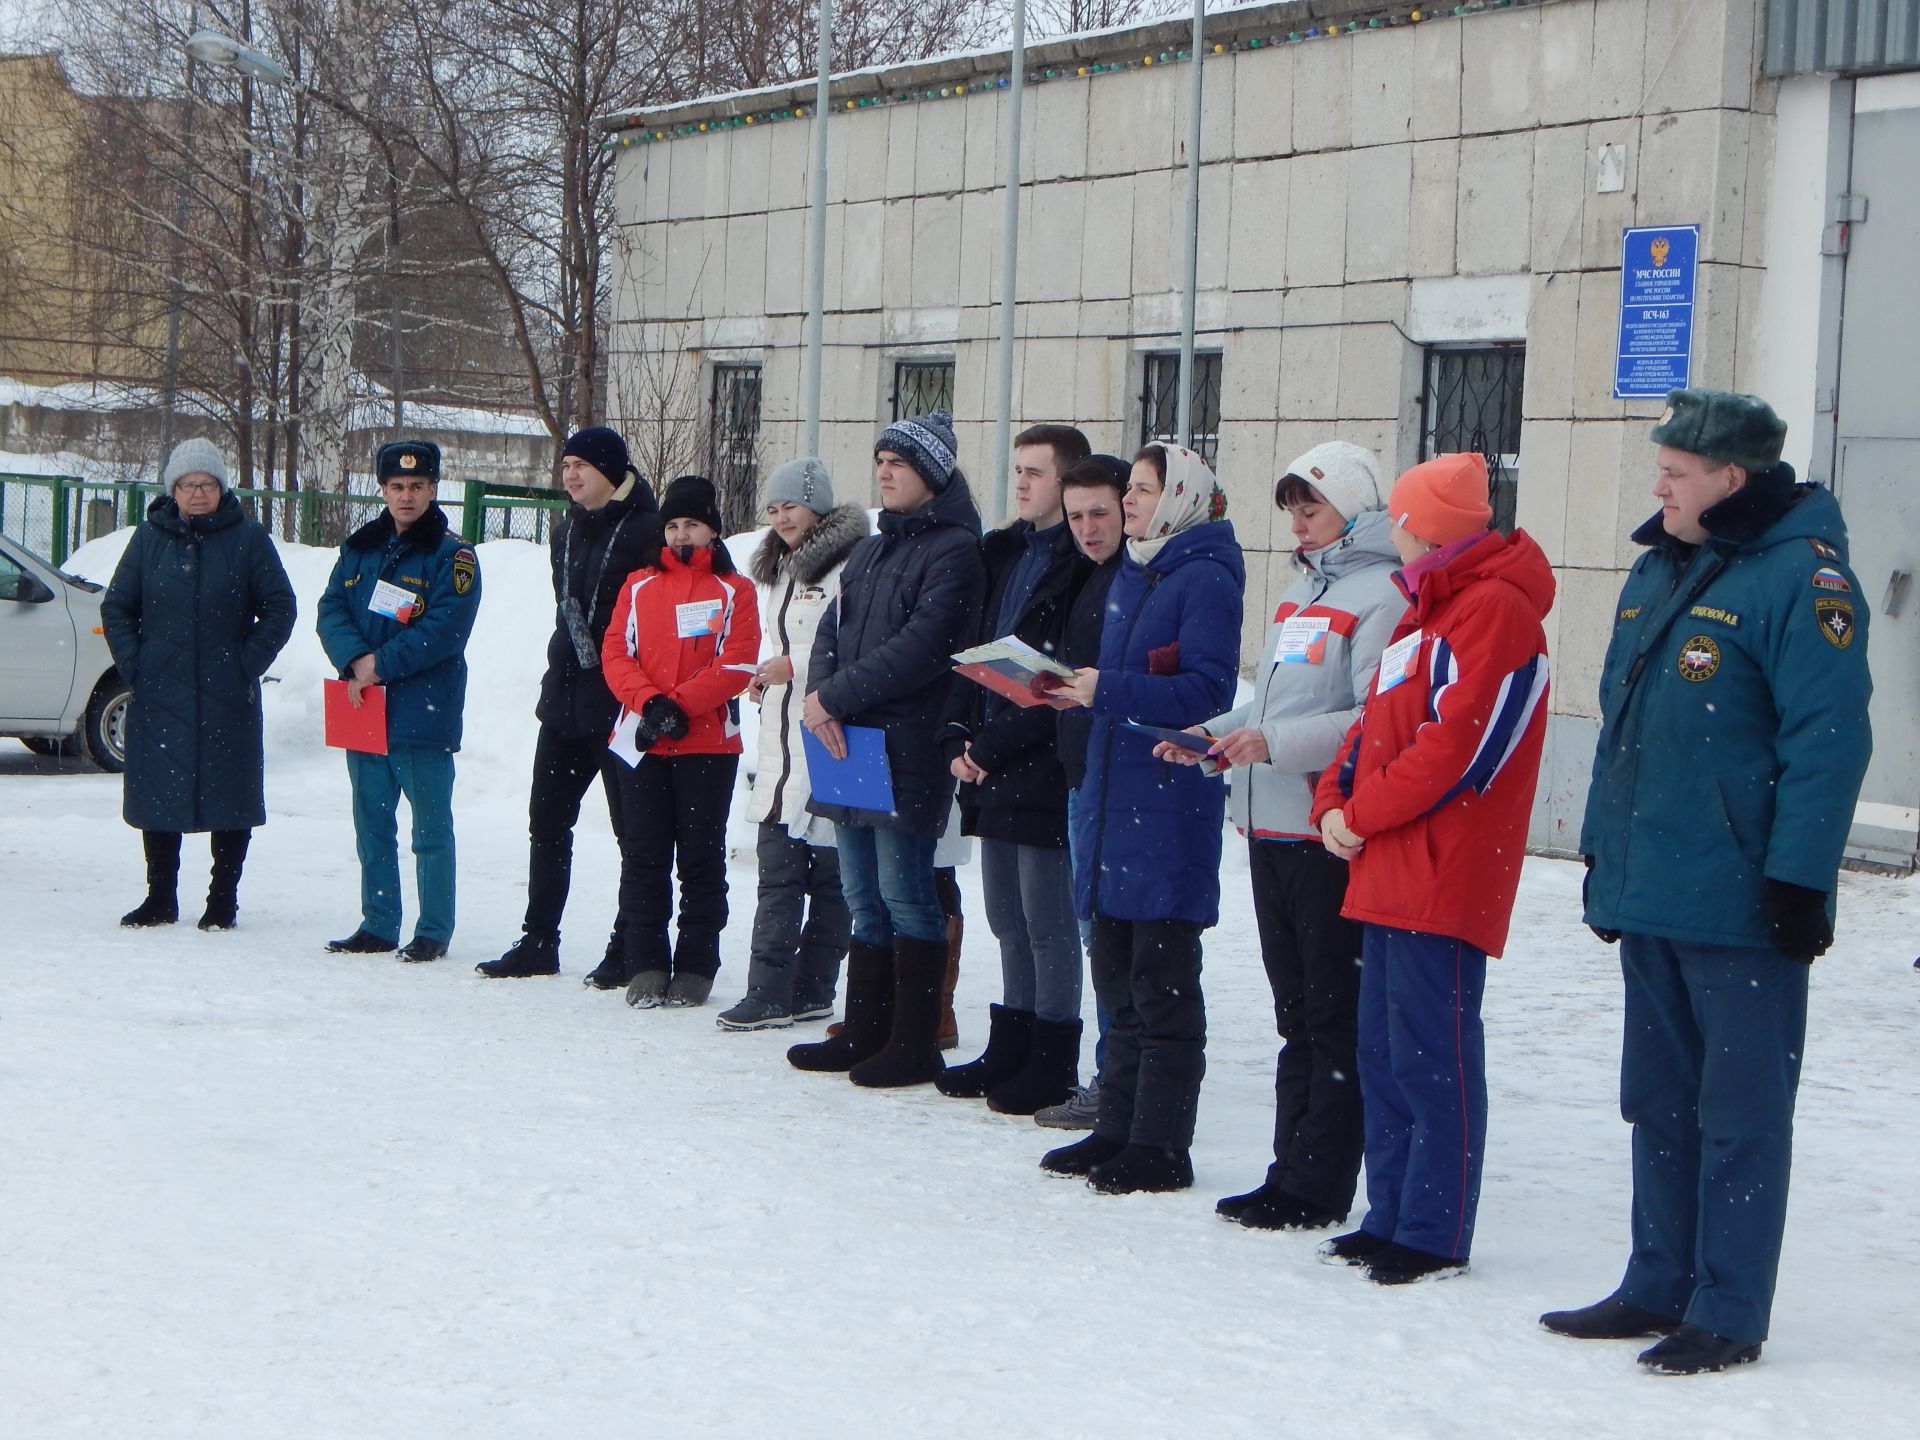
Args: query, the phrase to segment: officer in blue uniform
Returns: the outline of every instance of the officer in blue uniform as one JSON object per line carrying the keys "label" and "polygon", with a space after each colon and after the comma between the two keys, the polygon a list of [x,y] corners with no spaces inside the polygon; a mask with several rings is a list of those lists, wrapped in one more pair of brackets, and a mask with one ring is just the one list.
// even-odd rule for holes
{"label": "officer in blue uniform", "polygon": [[357,706],[367,685],[385,686],[388,754],[347,753],[362,890],[362,921],[354,935],[327,943],[329,952],[384,953],[396,950],[402,918],[396,823],[397,803],[404,793],[410,806],[420,912],[413,939],[398,952],[402,961],[432,961],[444,956],[455,925],[455,847],[451,808],[454,773],[453,753],[460,745],[467,674],[464,652],[480,602],[480,581],[474,549],[452,530],[437,501],[440,449],[429,442],[408,439],[381,447],[376,467],[386,512],[351,535],[343,545],[318,610],[317,633]]}
{"label": "officer in blue uniform", "polygon": [[1584,918],[1604,941],[1619,940],[1626,993],[1620,1105],[1633,1130],[1632,1254],[1617,1292],[1592,1306],[1542,1316],[1546,1329],[1577,1338],[1665,1337],[1638,1358],[1658,1374],[1696,1374],[1756,1360],[1768,1330],[1790,1180],[1792,1119],[1803,1047],[1810,965],[1831,943],[1838,869],[1870,750],[1867,609],[1847,560],[1847,533],[1836,499],[1780,461],[1786,426],[1763,400],[1696,388],[1674,392],[1651,438],[1660,448],[1653,492],[1663,508],[1632,536],[1645,549],[1623,587],[1601,681],[1602,723],[1581,843],[1589,868]]}

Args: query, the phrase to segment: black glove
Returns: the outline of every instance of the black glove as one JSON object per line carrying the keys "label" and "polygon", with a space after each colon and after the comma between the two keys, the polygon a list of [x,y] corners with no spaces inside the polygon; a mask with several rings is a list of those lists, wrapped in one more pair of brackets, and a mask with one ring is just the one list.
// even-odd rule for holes
{"label": "black glove", "polygon": [[[1621,931],[1589,925],[1589,929],[1602,942],[1609,945],[1617,943],[1621,937]],[[1592,869],[1595,862],[1592,856],[1582,856],[1587,873],[1583,875],[1582,886],[1582,903],[1584,911],[1587,903]]]}
{"label": "black glove", "polygon": [[1787,959],[1808,964],[1827,950],[1832,943],[1833,935],[1827,912],[1828,896],[1825,892],[1769,878],[1765,883],[1765,907],[1769,943],[1774,950]]}
{"label": "black glove", "polygon": [[689,723],[687,715],[679,705],[664,694],[658,694],[646,700],[641,712],[641,724],[650,730],[653,740],[679,740],[688,733]]}
{"label": "black glove", "polygon": [[642,712],[635,715],[635,727],[632,739],[636,750],[642,752],[648,751],[660,737]]}

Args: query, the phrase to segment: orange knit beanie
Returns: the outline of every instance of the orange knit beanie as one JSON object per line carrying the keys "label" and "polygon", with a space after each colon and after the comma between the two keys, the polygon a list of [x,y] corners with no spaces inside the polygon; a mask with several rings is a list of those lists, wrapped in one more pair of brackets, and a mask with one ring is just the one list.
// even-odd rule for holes
{"label": "orange knit beanie", "polygon": [[1478,452],[1439,455],[1406,471],[1394,485],[1387,508],[1392,521],[1426,543],[1440,547],[1486,528],[1492,518],[1486,462]]}

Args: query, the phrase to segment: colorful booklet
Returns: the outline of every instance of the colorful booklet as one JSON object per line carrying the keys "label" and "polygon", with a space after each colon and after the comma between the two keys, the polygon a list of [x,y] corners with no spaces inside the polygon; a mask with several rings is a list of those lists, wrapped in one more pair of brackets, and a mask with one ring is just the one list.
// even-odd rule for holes
{"label": "colorful booklet", "polygon": [[336,679],[323,680],[324,718],[324,742],[327,746],[380,755],[388,754],[385,687],[381,685],[366,686],[361,692],[362,704],[356,708],[348,700],[348,682]]}
{"label": "colorful booklet", "polygon": [[1054,693],[1073,678],[1073,670],[1011,634],[953,655],[956,671],[1022,707],[1046,704],[1059,709],[1077,708],[1077,702]]}

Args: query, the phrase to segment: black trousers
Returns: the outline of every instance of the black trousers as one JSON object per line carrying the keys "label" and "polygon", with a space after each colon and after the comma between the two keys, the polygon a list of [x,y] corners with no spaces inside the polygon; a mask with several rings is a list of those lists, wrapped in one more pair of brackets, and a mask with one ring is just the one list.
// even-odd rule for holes
{"label": "black trousers", "polygon": [[570,739],[543,725],[538,730],[529,803],[530,852],[525,929],[557,938],[570,889],[574,831],[584,795],[597,775],[601,780],[616,839],[622,833],[621,762],[613,756],[602,739]]}
{"label": "black trousers", "polygon": [[[622,799],[620,921],[629,973],[657,971],[715,976],[719,967],[719,938],[727,920],[726,827],[739,756],[702,754],[666,757],[646,754],[631,769],[619,762]],[[680,884],[676,939],[669,945],[669,924],[673,921],[672,878],[676,870]]]}
{"label": "black trousers", "polygon": [[1185,1151],[1191,1144],[1205,1064],[1206,1017],[1201,984],[1201,925],[1181,920],[1121,921],[1096,913],[1093,922],[1092,972],[1097,995],[1111,1016],[1106,1059],[1100,1073],[1100,1110],[1095,1129],[1101,1136],[1124,1143]]}
{"label": "black trousers", "polygon": [[1300,1199],[1343,1215],[1351,1209],[1364,1148],[1363,1108],[1356,1053],[1363,927],[1340,916],[1349,867],[1315,842],[1249,841],[1252,890],[1264,964],[1274,998],[1277,1029],[1283,1043],[1276,1062],[1274,1156],[1267,1182]]}

